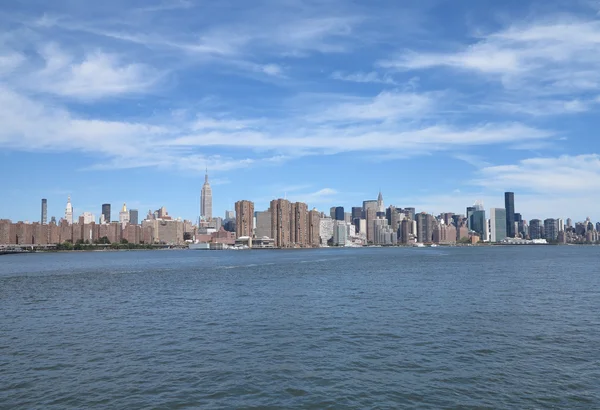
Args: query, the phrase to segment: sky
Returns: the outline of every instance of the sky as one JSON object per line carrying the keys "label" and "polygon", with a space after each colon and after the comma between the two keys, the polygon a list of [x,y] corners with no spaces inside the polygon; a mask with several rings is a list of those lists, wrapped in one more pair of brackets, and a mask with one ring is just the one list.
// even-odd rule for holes
{"label": "sky", "polygon": [[23,0],[2,5],[0,16],[0,219],[39,221],[41,198],[48,198],[48,216],[62,217],[70,194],[76,216],[87,210],[99,217],[102,203],[112,203],[115,218],[122,203],[145,212],[165,206],[171,216],[194,220],[199,216],[200,192],[207,167],[213,191],[213,213],[219,217],[239,199],[255,201],[255,210],[267,209],[270,199],[286,197],[326,212],[332,206],[359,206],[382,191],[386,206],[416,207],[418,211],[462,213],[478,199],[487,207],[504,207],[503,191],[515,191],[515,209],[527,219],[564,218],[600,220],[600,0],[459,0],[371,0],[367,1],[315,0],[105,0],[98,2],[71,0]]}

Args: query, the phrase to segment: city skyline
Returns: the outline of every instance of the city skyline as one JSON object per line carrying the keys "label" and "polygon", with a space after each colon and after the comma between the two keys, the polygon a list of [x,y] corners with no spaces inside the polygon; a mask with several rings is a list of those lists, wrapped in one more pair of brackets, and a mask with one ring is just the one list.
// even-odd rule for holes
{"label": "city skyline", "polygon": [[454,4],[434,0],[397,2],[325,2],[260,0],[251,4],[237,0],[225,5],[195,1],[106,1],[78,7],[65,0],[44,3],[26,0],[7,5],[0,16],[5,41],[0,44],[0,173],[4,176],[0,215],[16,220],[34,220],[41,198],[48,199],[48,217],[61,215],[65,196],[72,195],[76,211],[99,213],[97,204],[111,203],[115,212],[124,203],[139,211],[164,206],[186,219],[198,219],[199,189],[205,168],[210,169],[214,214],[221,214],[241,198],[252,198],[259,209],[273,198],[289,198],[324,210],[333,205],[356,206],[380,187],[389,203],[411,206],[434,213],[456,210],[480,198],[488,209],[505,207],[501,193],[511,190],[519,199],[519,210],[526,219],[549,216],[599,220],[600,142],[595,134],[600,124],[600,21],[597,3],[589,1],[535,0],[499,2],[468,0]]}

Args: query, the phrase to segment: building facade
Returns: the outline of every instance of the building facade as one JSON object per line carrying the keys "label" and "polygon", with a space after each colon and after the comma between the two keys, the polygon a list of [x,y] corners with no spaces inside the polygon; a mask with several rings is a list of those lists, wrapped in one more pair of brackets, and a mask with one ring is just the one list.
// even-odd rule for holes
{"label": "building facade", "polygon": [[208,171],[205,175],[205,180],[201,192],[201,218],[207,220],[211,220],[213,215],[212,214],[212,189],[209,182],[208,177]]}
{"label": "building facade", "polygon": [[243,237],[243,236],[252,238],[253,236],[254,203],[246,200],[242,200],[235,203],[236,221],[236,233],[237,237]]}
{"label": "building facade", "polygon": [[490,242],[499,242],[503,240],[507,237],[506,228],[506,210],[502,208],[491,208],[490,213]]}
{"label": "building facade", "polygon": [[514,196],[514,192],[505,192],[505,199],[506,221],[506,237],[512,238],[516,237],[515,224],[515,219]]}

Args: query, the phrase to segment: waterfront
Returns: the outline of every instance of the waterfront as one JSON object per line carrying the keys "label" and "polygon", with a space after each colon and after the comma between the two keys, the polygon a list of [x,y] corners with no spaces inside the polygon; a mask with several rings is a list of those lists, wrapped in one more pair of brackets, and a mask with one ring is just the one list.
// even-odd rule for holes
{"label": "waterfront", "polygon": [[0,259],[0,376],[0,408],[85,408],[96,406],[115,408],[229,408],[259,406],[324,408],[330,407],[433,408],[464,406],[496,408],[600,408],[599,378],[600,306],[600,258],[595,247],[502,247],[468,248],[378,248],[259,252],[99,252],[8,255]]}

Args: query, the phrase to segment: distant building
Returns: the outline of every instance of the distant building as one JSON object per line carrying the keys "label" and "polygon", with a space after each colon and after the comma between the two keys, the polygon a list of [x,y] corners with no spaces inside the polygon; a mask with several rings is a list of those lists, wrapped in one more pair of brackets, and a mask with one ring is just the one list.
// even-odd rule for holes
{"label": "distant building", "polygon": [[433,216],[424,212],[423,212],[416,215],[417,231],[417,241],[421,243],[428,243],[432,242],[433,236],[433,229],[435,221]]}
{"label": "distant building", "polygon": [[102,216],[104,217],[104,221],[103,222],[108,224],[109,223],[111,222],[111,204],[103,204],[102,207]]}
{"label": "distant building", "polygon": [[73,223],[73,208],[71,202],[71,198],[69,195],[68,200],[65,210],[65,219],[69,225],[72,225]]}
{"label": "distant building", "polygon": [[367,201],[363,201],[363,218],[366,219],[367,215],[367,211],[370,209],[374,210],[376,215],[378,209],[378,205],[377,200],[365,200]]}
{"label": "distant building", "polygon": [[320,218],[319,225],[319,233],[321,244],[327,245],[329,241],[333,239],[334,229],[334,219],[326,217],[324,218]]}
{"label": "distant building", "polygon": [[385,208],[383,198],[381,191],[380,191],[378,195],[377,204],[377,212],[380,213],[385,213]]}
{"label": "distant building", "polygon": [[318,247],[320,244],[320,220],[321,220],[319,212],[315,209],[308,212],[308,246],[313,247]]}
{"label": "distant building", "polygon": [[119,213],[119,223],[123,225],[129,223],[129,212],[127,211],[126,204],[124,203],[120,212]]}
{"label": "distant building", "polygon": [[265,211],[256,212],[256,219],[255,238],[262,238],[264,237],[271,238],[272,232],[272,215],[270,210]]}
{"label": "distant building", "polygon": [[333,218],[338,221],[345,221],[345,215],[344,208],[340,206],[336,206],[334,210],[334,214]]}
{"label": "distant building", "polygon": [[231,220],[235,219],[235,211],[226,210],[225,213],[225,220]]}
{"label": "distant building", "polygon": [[375,220],[377,217],[377,210],[372,208],[368,208],[366,211],[366,234],[367,242],[370,243],[374,243],[375,238],[374,237],[374,226]]}
{"label": "distant building", "polygon": [[333,246],[345,246],[348,238],[347,235],[347,230],[345,222],[336,220],[333,227]]}
{"label": "distant building", "polygon": [[501,242],[507,237],[506,232],[506,210],[502,208],[491,208],[490,213],[490,237],[491,242]]}
{"label": "distant building", "polygon": [[544,220],[544,237],[547,241],[552,242],[557,241],[558,237],[558,233],[559,233],[557,220],[549,218]]}
{"label": "distant building", "polygon": [[209,183],[208,177],[208,173],[206,170],[205,177],[205,181],[202,188],[201,193],[201,218],[207,220],[211,220],[213,215],[212,214],[212,189]]}
{"label": "distant building", "polygon": [[408,208],[404,208],[404,212],[407,218],[413,221],[415,221],[416,210],[412,207],[406,207]]}
{"label": "distant building", "polygon": [[299,247],[307,247],[309,242],[308,229],[308,207],[307,203],[298,202],[291,204],[290,229],[290,242]]}
{"label": "distant building", "polygon": [[42,225],[46,225],[47,223],[47,198],[46,200],[45,198],[41,200],[41,218],[40,222]]}
{"label": "distant building", "polygon": [[272,222],[271,224],[272,232],[271,236],[275,241],[275,247],[280,248],[287,248],[291,246],[290,233],[290,227],[291,205],[289,201],[285,199],[279,199],[271,201],[270,206]]}
{"label": "distant building", "polygon": [[505,202],[506,224],[506,237],[512,238],[516,237],[515,225],[514,198],[514,192],[505,192]]}
{"label": "distant building", "polygon": [[363,218],[363,211],[361,207],[352,207],[351,211],[352,221],[356,220],[354,219],[359,219]]}
{"label": "distant building", "polygon": [[529,235],[530,239],[542,239],[542,235],[543,229],[542,221],[538,219],[534,219],[529,222]]}
{"label": "distant building", "polygon": [[485,228],[487,224],[487,218],[486,220],[485,210],[475,210],[471,216],[471,220],[470,227],[471,230],[477,233],[480,238],[485,238]]}
{"label": "distant building", "polygon": [[242,200],[235,203],[236,223],[236,233],[237,237],[252,237],[253,235],[254,204],[252,201]]}
{"label": "distant building", "polygon": [[139,213],[137,209],[130,209],[129,212],[129,223],[133,225],[138,225],[139,223]]}
{"label": "distant building", "polygon": [[85,212],[81,214],[80,221],[84,224],[88,224],[95,223],[95,216],[90,212]]}

